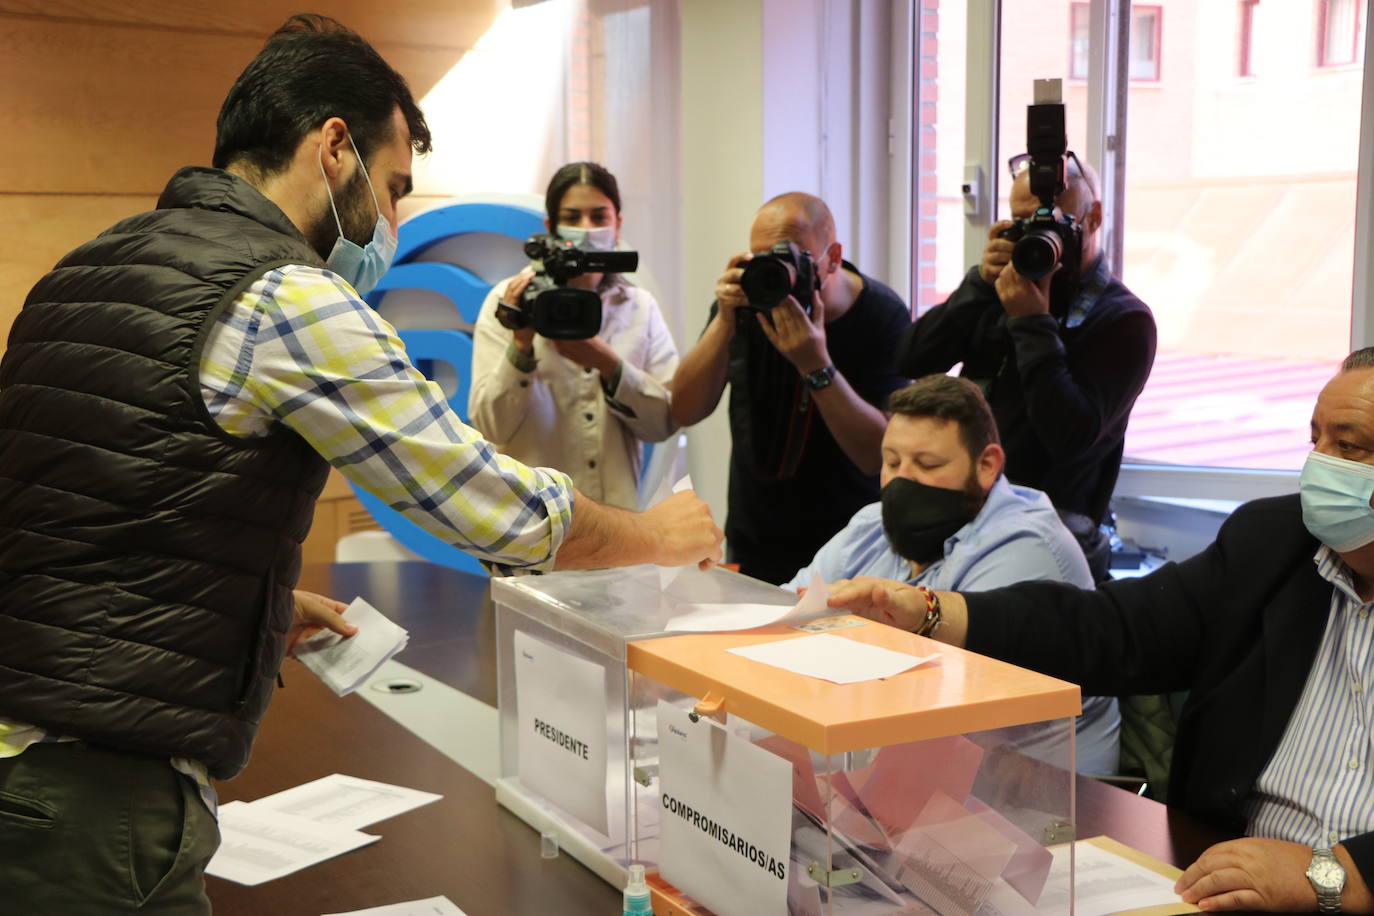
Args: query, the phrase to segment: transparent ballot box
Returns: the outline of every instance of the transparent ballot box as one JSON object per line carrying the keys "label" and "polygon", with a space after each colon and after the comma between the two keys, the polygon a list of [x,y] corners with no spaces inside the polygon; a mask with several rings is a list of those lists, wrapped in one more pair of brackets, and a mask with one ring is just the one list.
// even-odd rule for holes
{"label": "transparent ballot box", "polygon": [[642,753],[632,747],[626,647],[631,640],[656,637],[688,605],[738,604],[775,605],[781,612],[796,603],[796,596],[770,585],[726,570],[668,569],[649,566],[603,571],[560,572],[543,576],[492,579],[492,595],[495,606],[501,774],[496,785],[496,800],[539,831],[556,835],[560,848],[618,887],[625,883],[627,865],[644,859],[632,853],[633,837],[628,828],[636,756]]}
{"label": "transparent ballot box", "polygon": [[[1074,809],[1074,717],[1081,711],[1078,687],[856,617],[835,617],[799,626],[771,626],[747,631],[669,636],[631,643],[628,653],[630,718],[628,740],[632,756],[631,855],[659,871],[653,882],[655,913],[736,916],[767,914],[1019,914],[1072,912]],[[845,640],[932,660],[885,678],[837,684],[736,653],[785,650],[791,661],[818,651],[833,657],[876,654],[831,642],[772,645],[815,637]]]}

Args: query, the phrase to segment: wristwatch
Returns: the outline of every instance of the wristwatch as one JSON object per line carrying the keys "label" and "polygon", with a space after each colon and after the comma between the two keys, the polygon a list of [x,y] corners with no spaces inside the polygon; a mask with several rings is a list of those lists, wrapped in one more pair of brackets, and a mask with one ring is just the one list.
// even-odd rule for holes
{"label": "wristwatch", "polygon": [[832,365],[827,366],[803,376],[804,381],[811,390],[822,390],[830,385],[836,373],[836,368]]}
{"label": "wristwatch", "polygon": [[1305,874],[1316,892],[1318,904],[1317,913],[1341,913],[1341,894],[1346,882],[1346,872],[1329,848],[1313,848],[1313,854]]}

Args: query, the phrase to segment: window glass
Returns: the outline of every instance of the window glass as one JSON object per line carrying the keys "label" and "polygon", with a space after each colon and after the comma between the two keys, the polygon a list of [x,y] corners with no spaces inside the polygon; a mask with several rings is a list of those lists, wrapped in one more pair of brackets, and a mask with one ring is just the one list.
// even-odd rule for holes
{"label": "window glass", "polygon": [[1360,20],[1358,0],[1320,0],[1318,9],[1319,64],[1323,66],[1333,66],[1353,63],[1357,57]]}
{"label": "window glass", "polygon": [[1131,16],[1129,75],[1131,80],[1157,81],[1160,77],[1161,8],[1156,6],[1133,6]]}
{"label": "window glass", "polygon": [[1069,77],[1075,79],[1087,79],[1089,69],[1090,19],[1090,4],[1074,2],[1071,7],[1070,26],[1070,66]]}
{"label": "window glass", "polygon": [[1255,75],[1255,69],[1254,58],[1252,49],[1257,15],[1258,0],[1240,0],[1239,7],[1239,28],[1237,76],[1248,77]]}

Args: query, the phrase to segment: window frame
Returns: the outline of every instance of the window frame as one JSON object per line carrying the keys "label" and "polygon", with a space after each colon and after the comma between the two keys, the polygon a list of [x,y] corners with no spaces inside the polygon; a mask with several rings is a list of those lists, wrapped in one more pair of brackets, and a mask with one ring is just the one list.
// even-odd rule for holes
{"label": "window frame", "polygon": [[1364,4],[1357,0],[1350,0],[1354,14],[1354,24],[1350,44],[1350,54],[1348,58],[1339,60],[1327,60],[1326,55],[1328,45],[1327,34],[1330,6],[1333,0],[1317,0],[1317,10],[1315,35],[1316,39],[1316,69],[1332,69],[1352,66],[1360,61],[1360,37],[1363,26],[1362,11]]}
{"label": "window frame", "polygon": [[1243,79],[1253,79],[1257,76],[1254,64],[1254,33],[1257,9],[1261,0],[1239,0],[1238,7],[1239,14],[1238,19],[1237,77]]}
{"label": "window frame", "polygon": [[[1134,38],[1136,17],[1138,13],[1152,12],[1154,16],[1154,43],[1153,76],[1129,76],[1130,83],[1158,83],[1162,81],[1162,32],[1163,6],[1158,4],[1131,4],[1130,11],[1132,39]],[[1128,49],[1128,65],[1134,65],[1135,42],[1132,40]]]}

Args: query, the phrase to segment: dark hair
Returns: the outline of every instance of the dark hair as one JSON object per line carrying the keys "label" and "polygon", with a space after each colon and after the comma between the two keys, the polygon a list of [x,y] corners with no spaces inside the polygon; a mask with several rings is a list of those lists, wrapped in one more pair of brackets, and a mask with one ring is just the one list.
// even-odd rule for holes
{"label": "dark hair", "polygon": [[1340,368],[1342,372],[1365,369],[1374,369],[1374,347],[1366,347],[1352,352],[1342,363]]}
{"label": "dark hair", "polygon": [[545,204],[550,227],[558,226],[558,213],[564,196],[571,187],[580,184],[590,185],[603,193],[613,204],[618,216],[621,210],[621,200],[616,179],[605,167],[595,162],[585,161],[570,163],[559,169],[550,180],[546,193]]}
{"label": "dark hair", "polygon": [[924,377],[893,393],[889,400],[889,409],[892,413],[913,417],[924,417],[957,422],[961,439],[971,458],[976,461],[988,445],[1000,443],[997,427],[989,406],[977,385],[965,378],[937,374]]}
{"label": "dark hair", "polygon": [[411,147],[419,154],[431,150],[431,132],[404,79],[365,40],[332,18],[315,14],[297,14],[274,33],[232,86],[219,113],[213,166],[246,165],[266,176],[285,170],[303,137],[332,117],[343,118],[365,163],[375,148],[391,138],[393,113],[398,105],[409,128]]}

